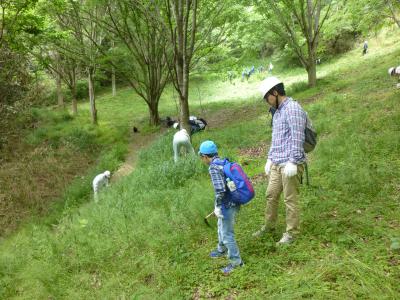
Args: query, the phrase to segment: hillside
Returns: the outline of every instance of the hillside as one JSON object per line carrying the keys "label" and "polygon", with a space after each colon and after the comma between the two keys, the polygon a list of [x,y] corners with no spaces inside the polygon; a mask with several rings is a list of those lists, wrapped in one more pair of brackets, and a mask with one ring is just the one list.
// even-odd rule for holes
{"label": "hillside", "polygon": [[[308,89],[303,81],[305,77],[289,70],[281,76],[288,84],[288,93],[300,102],[310,115],[319,134],[319,145],[309,157],[311,186],[301,188],[302,235],[291,247],[276,248],[275,243],[278,236],[267,236],[255,240],[251,235],[263,222],[265,203],[265,181],[262,174],[271,133],[265,104],[254,94],[243,93],[243,89],[256,90],[257,80],[234,86],[224,85],[230,96],[211,96],[201,104],[192,99],[195,113],[203,114],[211,120],[219,120],[210,125],[210,129],[194,136],[193,143],[196,149],[204,139],[213,139],[219,146],[222,156],[228,156],[241,162],[256,184],[256,199],[241,209],[236,227],[237,240],[246,266],[234,271],[230,277],[224,277],[218,269],[227,262],[223,260],[209,260],[208,253],[216,244],[215,219],[212,230],[205,226],[203,219],[213,208],[213,195],[206,167],[195,157],[173,164],[171,146],[172,131],[167,132],[140,154],[135,170],[112,185],[103,196],[99,204],[83,201],[78,211],[67,212],[50,223],[36,222],[23,228],[0,244],[0,298],[9,299],[115,299],[208,299],[297,299],[301,298],[330,299],[395,299],[400,297],[400,220],[400,146],[400,94],[387,74],[388,67],[399,63],[400,43],[392,36],[382,36],[370,43],[370,53],[363,58],[357,49],[330,63],[321,66],[317,88]],[[284,210],[281,202],[278,232],[283,230]],[[173,105],[169,104],[164,113],[173,112]],[[222,94],[224,89],[216,88]]]}

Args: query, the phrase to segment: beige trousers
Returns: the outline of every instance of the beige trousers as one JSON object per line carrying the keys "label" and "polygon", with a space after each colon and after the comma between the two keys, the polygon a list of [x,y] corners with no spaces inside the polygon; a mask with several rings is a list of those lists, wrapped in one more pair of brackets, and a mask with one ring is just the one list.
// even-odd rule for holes
{"label": "beige trousers", "polygon": [[297,175],[292,177],[287,177],[283,174],[284,166],[274,165],[273,163],[269,177],[269,181],[266,193],[266,210],[265,214],[266,222],[266,227],[269,229],[274,229],[276,225],[278,215],[278,207],[280,194],[283,192],[286,211],[286,232],[292,235],[298,234],[299,230],[299,216],[300,212],[299,203],[299,188],[301,179],[304,169],[304,165],[302,164],[298,165]]}

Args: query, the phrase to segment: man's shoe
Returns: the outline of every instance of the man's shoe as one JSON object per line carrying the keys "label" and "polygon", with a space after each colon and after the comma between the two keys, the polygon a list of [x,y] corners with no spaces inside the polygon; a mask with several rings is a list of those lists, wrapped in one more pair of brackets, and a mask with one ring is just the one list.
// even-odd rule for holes
{"label": "man's shoe", "polygon": [[226,255],[226,251],[222,252],[221,252],[217,250],[214,250],[210,252],[210,257],[213,258],[217,258],[222,257]]}
{"label": "man's shoe", "polygon": [[257,231],[252,234],[253,237],[256,238],[260,237],[265,234],[270,233],[270,234],[274,234],[275,230],[274,228],[267,228],[265,225],[261,227],[260,230]]}
{"label": "man's shoe", "polygon": [[253,237],[257,238],[261,236],[266,233],[266,227],[265,225],[263,226],[257,231],[252,234]]}
{"label": "man's shoe", "polygon": [[224,268],[221,269],[221,271],[222,271],[224,275],[228,275],[236,268],[245,266],[244,265],[244,264],[242,261],[239,265],[235,265],[229,264]]}
{"label": "man's shoe", "polygon": [[292,243],[294,240],[293,236],[288,233],[284,232],[282,237],[277,243],[277,245],[281,245],[288,244]]}

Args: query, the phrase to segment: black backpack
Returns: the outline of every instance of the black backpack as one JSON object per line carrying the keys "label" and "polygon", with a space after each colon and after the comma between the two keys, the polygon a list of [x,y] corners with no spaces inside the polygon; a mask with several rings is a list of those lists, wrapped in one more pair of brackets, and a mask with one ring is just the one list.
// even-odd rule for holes
{"label": "black backpack", "polygon": [[[317,134],[312,124],[312,122],[308,116],[307,111],[306,113],[306,117],[305,136],[305,141],[303,146],[304,148],[305,153],[309,153],[309,152],[313,151],[316,146],[317,142]],[[276,110],[276,109],[272,107],[270,107],[269,112],[270,112],[272,117],[271,120],[271,127],[273,123],[272,121]]]}
{"label": "black backpack", "polygon": [[310,119],[309,118],[307,112],[306,114],[306,118],[305,137],[305,141],[303,146],[304,148],[305,153],[309,153],[309,152],[313,151],[316,146],[317,142],[317,134],[314,128]]}

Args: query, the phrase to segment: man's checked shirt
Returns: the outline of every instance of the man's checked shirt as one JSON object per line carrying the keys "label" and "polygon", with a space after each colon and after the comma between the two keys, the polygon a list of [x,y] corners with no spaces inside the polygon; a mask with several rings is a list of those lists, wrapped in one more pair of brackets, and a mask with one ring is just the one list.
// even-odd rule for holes
{"label": "man's checked shirt", "polygon": [[299,164],[305,161],[306,157],[304,152],[305,130],[307,116],[305,112],[298,103],[288,96],[283,103],[280,104],[273,117],[272,140],[270,149],[268,153],[268,157],[273,163],[278,165],[287,163],[288,161],[295,164]]}

